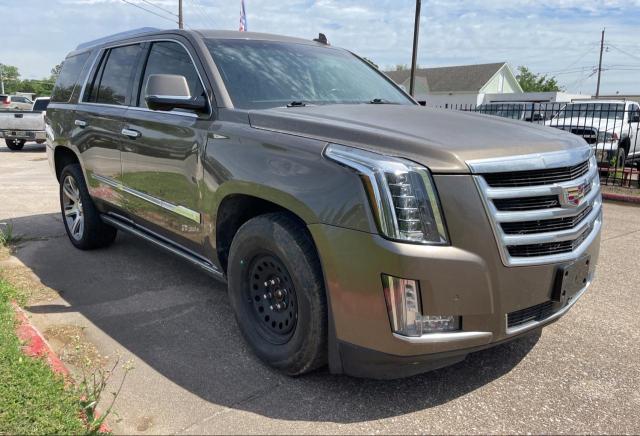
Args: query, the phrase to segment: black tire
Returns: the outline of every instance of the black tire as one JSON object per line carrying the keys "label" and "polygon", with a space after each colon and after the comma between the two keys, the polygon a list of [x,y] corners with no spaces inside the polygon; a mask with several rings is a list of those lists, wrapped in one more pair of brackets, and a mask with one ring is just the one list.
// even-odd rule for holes
{"label": "black tire", "polygon": [[[327,306],[323,275],[315,246],[304,224],[286,213],[273,213],[260,216],[250,220],[239,229],[231,244],[228,268],[228,282],[230,301],[242,334],[259,358],[268,364],[290,376],[300,375],[325,365],[327,358]],[[271,308],[281,302],[285,310]],[[277,291],[284,291],[284,297],[279,301]]]}
{"label": "black tire", "polygon": [[13,151],[21,151],[24,146],[26,142],[25,140],[17,139],[5,139],[5,143],[8,148]]}
{"label": "black tire", "polygon": [[[101,220],[100,215],[88,192],[83,173],[79,164],[70,164],[63,169],[60,176],[60,200],[62,219],[69,239],[76,248],[83,250],[87,250],[106,247],[114,242],[118,230],[106,224]],[[76,213],[67,215],[67,211],[71,212],[73,208],[68,194],[65,190],[67,182],[75,185],[77,192],[74,198],[79,198],[79,208],[76,206]],[[81,228],[74,225],[78,216],[82,219]]]}

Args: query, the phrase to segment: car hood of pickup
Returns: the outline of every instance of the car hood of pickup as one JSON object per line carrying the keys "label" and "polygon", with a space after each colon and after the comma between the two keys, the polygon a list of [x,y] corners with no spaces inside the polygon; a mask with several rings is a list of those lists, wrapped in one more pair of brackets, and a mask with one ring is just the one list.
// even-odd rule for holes
{"label": "car hood of pickup", "polygon": [[470,173],[466,161],[550,152],[586,146],[583,139],[561,130],[498,117],[468,112],[428,108],[412,105],[372,104],[356,104],[352,105],[327,105],[270,109],[249,111],[251,127],[318,139],[333,143],[352,146],[394,156],[407,158],[426,166],[436,173]]}

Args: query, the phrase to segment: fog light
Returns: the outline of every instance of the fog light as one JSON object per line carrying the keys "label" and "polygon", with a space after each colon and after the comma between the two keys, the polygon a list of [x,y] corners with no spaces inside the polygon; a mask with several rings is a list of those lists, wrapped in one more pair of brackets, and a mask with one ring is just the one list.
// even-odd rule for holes
{"label": "fog light", "polygon": [[385,298],[392,330],[398,334],[415,337],[430,333],[452,331],[459,330],[460,326],[459,317],[455,316],[423,316],[421,307],[418,281],[399,278],[386,275],[382,275],[383,286]]}

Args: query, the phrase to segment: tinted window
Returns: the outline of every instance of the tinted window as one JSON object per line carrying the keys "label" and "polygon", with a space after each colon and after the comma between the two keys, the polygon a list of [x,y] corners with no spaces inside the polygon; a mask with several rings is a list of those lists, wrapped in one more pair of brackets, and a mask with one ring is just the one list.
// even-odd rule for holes
{"label": "tinted window", "polygon": [[49,99],[40,99],[35,102],[32,110],[35,112],[42,112],[46,110],[49,103]]}
{"label": "tinted window", "polygon": [[625,110],[624,104],[608,103],[582,103],[578,104],[568,104],[558,115],[559,118],[601,118],[622,120],[624,116]]}
{"label": "tinted window", "polygon": [[146,86],[148,81],[148,77],[153,74],[168,74],[181,75],[186,78],[190,91],[191,97],[203,96],[204,90],[196,69],[188,53],[180,44],[172,42],[157,42],[152,45],[146,65],[143,79],[141,83],[141,91],[138,106],[143,107],[147,107],[145,99],[146,95]]}
{"label": "tinted window", "polygon": [[206,44],[214,59],[235,106],[241,108],[265,108],[283,106],[295,100],[315,104],[367,103],[375,99],[390,103],[414,104],[388,80],[365,62],[345,50],[316,45],[265,41],[237,40],[207,40]]}
{"label": "tinted window", "polygon": [[127,102],[127,97],[132,82],[135,69],[141,50],[141,45],[130,45],[111,49],[104,59],[96,77],[91,94],[91,101],[99,103],[118,105],[125,105]]}
{"label": "tinted window", "polygon": [[51,97],[52,101],[61,102],[68,102],[72,94],[74,88],[79,80],[82,69],[89,55],[89,52],[68,58],[63,62],[62,69],[58,78]]}

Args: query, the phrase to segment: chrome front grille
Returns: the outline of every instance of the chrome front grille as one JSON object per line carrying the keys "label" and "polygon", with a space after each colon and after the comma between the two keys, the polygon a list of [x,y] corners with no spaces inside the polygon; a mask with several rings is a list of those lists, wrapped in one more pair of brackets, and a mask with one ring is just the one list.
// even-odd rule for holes
{"label": "chrome front grille", "polygon": [[589,169],[588,161],[585,161],[572,166],[549,169],[522,171],[513,171],[497,173],[490,173],[484,174],[485,180],[490,187],[517,187],[536,186],[563,182],[573,180],[587,173]]}
{"label": "chrome front grille", "polygon": [[494,231],[503,262],[507,266],[533,265],[573,260],[582,254],[597,235],[601,225],[601,196],[597,165],[589,148],[551,153],[520,156],[495,160],[479,160],[467,162],[472,171]]}

